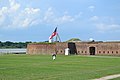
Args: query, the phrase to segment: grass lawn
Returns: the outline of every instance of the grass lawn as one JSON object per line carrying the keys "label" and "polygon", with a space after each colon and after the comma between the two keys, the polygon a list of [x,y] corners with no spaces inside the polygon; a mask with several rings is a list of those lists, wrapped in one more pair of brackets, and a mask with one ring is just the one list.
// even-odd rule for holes
{"label": "grass lawn", "polygon": [[[96,78],[98,78],[109,75],[116,74],[120,74],[120,57],[100,57],[82,56],[71,56],[57,55],[56,61],[55,59],[53,62],[51,55],[29,55],[21,54],[23,55],[17,54],[19,55],[0,55],[0,80],[88,80]],[[118,79],[120,80],[120,78],[115,78],[118,80]]]}

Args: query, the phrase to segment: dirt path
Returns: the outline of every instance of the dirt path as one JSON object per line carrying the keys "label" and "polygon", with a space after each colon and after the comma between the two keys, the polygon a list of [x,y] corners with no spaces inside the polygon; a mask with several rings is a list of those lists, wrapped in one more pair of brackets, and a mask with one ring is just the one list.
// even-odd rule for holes
{"label": "dirt path", "polygon": [[115,74],[117,75],[112,75],[103,77],[96,79],[92,79],[95,80],[106,80],[113,79],[119,77],[120,77],[120,74]]}

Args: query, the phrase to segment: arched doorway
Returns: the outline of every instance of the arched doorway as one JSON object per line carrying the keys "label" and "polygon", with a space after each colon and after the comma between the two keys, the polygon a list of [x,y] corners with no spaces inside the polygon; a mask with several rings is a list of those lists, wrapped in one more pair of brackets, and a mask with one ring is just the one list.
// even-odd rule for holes
{"label": "arched doorway", "polygon": [[90,55],[95,55],[95,47],[89,47],[89,51]]}

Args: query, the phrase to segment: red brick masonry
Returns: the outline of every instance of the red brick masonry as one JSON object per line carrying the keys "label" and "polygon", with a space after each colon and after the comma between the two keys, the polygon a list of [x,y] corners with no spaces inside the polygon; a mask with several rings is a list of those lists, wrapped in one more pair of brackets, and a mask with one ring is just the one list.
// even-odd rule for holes
{"label": "red brick masonry", "polygon": [[68,42],[60,42],[58,43],[51,43],[53,44],[45,43],[34,43],[28,44],[27,49],[27,54],[53,54],[51,53],[63,54],[64,56],[65,50],[66,48],[70,48],[70,54],[85,55],[111,55],[120,56],[120,42],[74,42],[76,43],[71,42],[67,43]]}

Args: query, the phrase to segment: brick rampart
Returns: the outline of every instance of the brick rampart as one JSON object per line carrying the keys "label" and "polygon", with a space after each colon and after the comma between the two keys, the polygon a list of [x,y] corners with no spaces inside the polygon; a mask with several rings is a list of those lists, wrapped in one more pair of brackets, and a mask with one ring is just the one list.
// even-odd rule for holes
{"label": "brick rampart", "polygon": [[28,44],[27,49],[27,54],[53,54],[51,53],[63,54],[65,53],[65,49],[68,48],[72,49],[70,50],[70,54],[73,54],[74,53],[78,55],[115,55],[120,56],[120,42],[81,42],[71,43],[63,42],[65,43],[61,42],[63,43],[59,42],[61,43],[51,43],[53,44],[45,43],[36,43]]}
{"label": "brick rampart", "polygon": [[36,43],[34,44],[33,42],[32,44],[28,44],[27,47],[27,54],[48,54],[55,53],[56,44],[52,44],[40,43]]}

